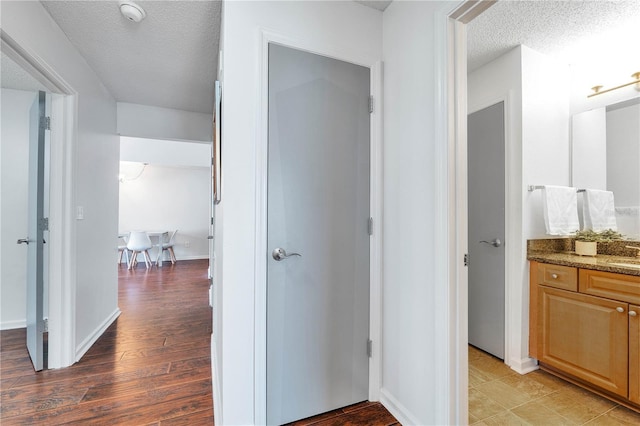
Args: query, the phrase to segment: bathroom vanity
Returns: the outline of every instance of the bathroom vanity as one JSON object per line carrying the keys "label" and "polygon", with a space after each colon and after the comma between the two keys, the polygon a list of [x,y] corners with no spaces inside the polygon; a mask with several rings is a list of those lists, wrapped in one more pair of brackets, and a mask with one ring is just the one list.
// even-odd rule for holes
{"label": "bathroom vanity", "polygon": [[530,261],[530,298],[529,351],[531,357],[538,359],[540,368],[640,412],[640,259],[636,260],[634,250],[625,253],[622,245],[616,246],[619,251],[614,254],[606,254],[591,258],[578,256],[568,251],[557,252],[531,250],[531,243],[527,254]]}

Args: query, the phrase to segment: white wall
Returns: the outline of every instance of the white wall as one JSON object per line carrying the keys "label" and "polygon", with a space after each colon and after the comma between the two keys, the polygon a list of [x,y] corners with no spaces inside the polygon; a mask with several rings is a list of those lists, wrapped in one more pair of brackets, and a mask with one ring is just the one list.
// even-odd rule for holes
{"label": "white wall", "polygon": [[210,167],[211,161],[211,143],[195,143],[179,141],[122,137],[120,139],[120,160],[123,161],[147,163],[157,165],[192,167]]}
{"label": "white wall", "polygon": [[26,327],[26,295],[27,247],[23,245],[17,246],[16,241],[27,236],[28,174],[29,148],[29,109],[38,95],[34,92],[6,89],[1,89],[1,103],[2,101],[0,123],[1,133],[0,176],[2,199],[2,207],[0,231],[2,248],[0,287],[0,329],[6,329]]}
{"label": "white wall", "polygon": [[437,154],[445,150],[446,140],[438,139],[434,131],[439,118],[447,115],[437,105],[437,90],[444,82],[436,72],[436,56],[446,29],[434,27],[435,17],[445,8],[453,8],[457,2],[399,2],[392,2],[383,15],[384,93],[384,200],[383,357],[381,400],[387,403],[403,424],[452,424],[456,408],[451,397],[456,379],[452,372],[455,359],[444,330],[453,330],[457,325],[451,324],[448,316],[450,283],[436,275],[436,270],[449,262],[447,247],[436,247],[434,236],[441,232],[435,228],[441,223],[437,213],[442,207],[438,197],[442,190],[439,172],[447,166],[438,163]]}
{"label": "white wall", "polygon": [[[534,184],[570,185],[569,163],[570,159],[569,127],[570,119],[570,82],[568,65],[556,61],[527,47],[522,46],[522,105],[523,181],[525,185]],[[546,236],[540,195],[540,191],[524,195],[524,238],[538,238]]]}
{"label": "white wall", "polygon": [[120,135],[144,138],[202,141],[212,142],[212,114],[207,114],[136,104],[117,102],[117,131]]}
{"label": "white wall", "polygon": [[[121,231],[142,230],[178,230],[175,239],[174,251],[178,260],[197,259],[208,258],[209,211],[210,171],[207,167],[193,167],[159,165],[149,164],[136,180],[125,180],[120,185],[120,204],[119,227]],[[133,178],[141,169],[143,164],[121,162],[121,173]],[[165,253],[165,260],[169,255]]]}
{"label": "white wall", "polygon": [[96,338],[105,325],[118,314],[117,299],[117,277],[114,259],[117,248],[119,142],[116,133],[116,103],[92,70],[39,2],[2,2],[2,29],[20,45],[46,63],[77,92],[77,140],[75,148],[75,195],[77,204],[84,207],[84,220],[77,221],[75,240],[76,246],[75,263],[76,291],[74,304],[76,324],[75,338],[78,355],[82,354]]}
{"label": "white wall", "polygon": [[265,277],[256,277],[256,203],[257,181],[256,158],[259,128],[262,111],[260,84],[263,74],[261,53],[261,30],[268,30],[290,39],[326,50],[352,53],[356,57],[381,58],[381,13],[352,2],[248,2],[225,2],[223,9],[223,57],[224,76],[222,156],[223,160],[222,201],[217,207],[216,254],[216,293],[222,308],[222,336],[213,336],[216,345],[222,345],[221,356],[214,368],[220,373],[213,379],[221,382],[222,404],[216,408],[217,419],[223,424],[255,424],[255,395],[262,390],[254,388],[255,299],[256,287]]}

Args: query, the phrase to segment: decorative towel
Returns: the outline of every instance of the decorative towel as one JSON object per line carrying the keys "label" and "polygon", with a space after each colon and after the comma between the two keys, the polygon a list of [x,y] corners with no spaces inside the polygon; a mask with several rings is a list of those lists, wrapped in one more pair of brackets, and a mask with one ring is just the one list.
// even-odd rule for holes
{"label": "decorative towel", "polygon": [[579,230],[579,222],[577,206],[577,193],[576,188],[569,187],[545,185],[542,190],[542,196],[544,217],[547,234],[554,235],[568,235],[574,233]]}
{"label": "decorative towel", "polygon": [[594,231],[599,232],[610,229],[617,232],[617,226],[615,214],[614,200],[614,196],[613,192],[609,191],[586,189],[584,193],[583,206],[583,213],[584,229],[591,229]]}

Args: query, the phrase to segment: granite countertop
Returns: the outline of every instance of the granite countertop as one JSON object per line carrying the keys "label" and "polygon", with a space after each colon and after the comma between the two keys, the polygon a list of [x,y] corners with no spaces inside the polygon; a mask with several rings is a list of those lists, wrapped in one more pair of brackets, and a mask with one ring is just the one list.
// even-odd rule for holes
{"label": "granite countertop", "polygon": [[[623,241],[612,243],[598,244],[598,255],[593,257],[589,256],[582,256],[578,255],[573,252],[574,245],[573,239],[541,239],[539,240],[529,240],[527,246],[527,260],[572,267],[617,273],[629,275],[640,276],[640,258],[635,257],[636,251],[632,249],[626,249],[626,245],[640,246],[639,241]],[[618,263],[639,264],[638,268],[615,265],[611,263]]]}

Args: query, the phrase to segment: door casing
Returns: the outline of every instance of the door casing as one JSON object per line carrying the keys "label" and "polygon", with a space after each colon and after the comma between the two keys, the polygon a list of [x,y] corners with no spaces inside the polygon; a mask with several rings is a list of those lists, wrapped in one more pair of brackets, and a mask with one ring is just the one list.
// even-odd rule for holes
{"label": "door casing", "polygon": [[268,104],[268,44],[274,43],[370,68],[370,92],[374,99],[374,104],[370,125],[370,154],[371,158],[370,181],[370,211],[373,218],[373,233],[370,246],[370,338],[373,342],[372,353],[369,364],[369,400],[378,401],[381,381],[381,314],[382,238],[382,109],[380,100],[382,95],[382,64],[378,59],[359,52],[343,51],[335,47],[289,37],[266,30],[262,30],[259,54],[261,62],[259,84],[261,99],[255,165],[256,163],[256,240],[254,258],[256,262],[255,291],[255,359],[255,384],[254,395],[255,413],[254,424],[266,424],[267,353],[266,322],[267,296],[266,292],[267,270],[267,238]]}
{"label": "door casing", "polygon": [[[436,155],[439,161],[447,165],[444,170],[438,173],[439,188],[442,193],[443,206],[439,214],[437,226],[445,230],[444,237],[436,236],[437,243],[449,253],[444,269],[435,275],[446,278],[448,297],[438,298],[447,301],[448,319],[455,325],[446,332],[440,343],[448,345],[447,359],[441,360],[447,367],[442,373],[447,376],[443,382],[449,385],[448,393],[442,396],[443,401],[450,409],[442,423],[461,424],[468,422],[468,275],[464,261],[464,255],[467,251],[468,232],[466,199],[467,195],[467,125],[467,47],[466,25],[495,2],[488,0],[461,0],[454,5],[445,6],[435,19],[434,34],[436,41],[436,74],[438,91],[435,102],[437,110],[442,111],[442,119],[436,121],[437,148]],[[525,242],[522,236],[522,155],[521,147],[507,142],[509,146],[507,157],[507,174],[506,243],[511,247],[506,258],[506,282],[522,283],[524,266]],[[522,309],[527,297],[522,291],[508,291],[505,300],[507,321],[505,357],[509,359],[510,367],[522,374],[538,369],[536,361],[528,357],[528,339],[523,327],[514,327],[510,320],[522,323]],[[509,118],[509,94],[505,100],[505,119],[508,126],[514,120]],[[505,139],[513,138],[515,128],[507,127]]]}

